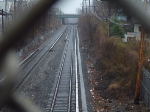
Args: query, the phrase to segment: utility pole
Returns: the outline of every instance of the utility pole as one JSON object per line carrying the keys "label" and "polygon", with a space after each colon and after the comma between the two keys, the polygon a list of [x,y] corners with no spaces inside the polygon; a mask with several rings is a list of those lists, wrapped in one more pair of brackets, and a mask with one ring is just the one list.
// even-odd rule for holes
{"label": "utility pole", "polygon": [[110,37],[110,19],[109,21],[110,17],[110,1],[108,1],[108,37]]}
{"label": "utility pole", "polygon": [[1,12],[2,10],[2,36],[4,33],[4,12],[2,8]]}
{"label": "utility pole", "polygon": [[14,21],[16,17],[16,0],[14,0]]}
{"label": "utility pole", "polygon": [[50,29],[51,23],[50,18],[51,14],[51,10],[50,8],[48,17],[49,19],[49,30],[48,28],[49,32],[48,30],[50,36]]}
{"label": "utility pole", "polygon": [[89,14],[90,12],[90,0],[89,1]]}
{"label": "utility pole", "polygon": [[145,35],[144,28],[142,25],[141,34],[140,47],[139,57],[138,66],[138,70],[136,84],[136,88],[135,95],[134,104],[139,104],[140,88],[141,72],[142,68],[143,57],[144,43],[144,37]]}
{"label": "utility pole", "polygon": [[5,10],[7,13],[7,0],[5,0]]}
{"label": "utility pole", "polygon": [[3,17],[2,16],[3,20],[2,18],[3,22],[3,34],[4,32],[4,26],[6,29],[6,24],[8,23],[6,23],[8,18],[7,17],[6,15],[4,19],[4,10],[7,14],[7,0],[2,0],[5,1],[5,7],[6,8],[2,9],[2,13]]}
{"label": "utility pole", "polygon": [[94,14],[96,11],[96,7],[94,3]]}
{"label": "utility pole", "polygon": [[[140,85],[141,75],[142,68],[143,58],[144,44],[144,40],[145,32],[144,26],[142,26],[141,31],[141,35],[140,46],[139,57],[138,66],[138,70],[136,84],[136,88],[135,95],[134,104],[139,104],[140,89]],[[145,8],[146,13],[147,11],[147,0],[144,0]]]}
{"label": "utility pole", "polygon": [[46,30],[46,21],[45,23],[46,19],[45,21],[46,17],[46,11],[43,16],[44,20],[44,33]]}
{"label": "utility pole", "polygon": [[[56,12],[55,11],[51,13],[53,13],[54,21],[54,25],[56,22]],[[61,7],[60,10],[60,15],[62,15],[61,12]]]}
{"label": "utility pole", "polygon": [[87,9],[86,0],[85,1],[85,5],[86,15],[87,13]]}
{"label": "utility pole", "polygon": [[82,13],[84,13],[84,0],[82,3]]}

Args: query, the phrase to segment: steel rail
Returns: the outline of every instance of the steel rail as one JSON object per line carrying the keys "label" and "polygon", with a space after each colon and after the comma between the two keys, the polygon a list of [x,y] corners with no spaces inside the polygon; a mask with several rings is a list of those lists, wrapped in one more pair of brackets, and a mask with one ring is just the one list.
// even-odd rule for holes
{"label": "steel rail", "polygon": [[[14,91],[18,88],[21,84],[32,71],[38,64],[42,59],[43,58],[44,58],[49,51],[51,49],[52,49],[62,36],[67,29],[65,29],[56,40],[52,46],[50,48],[45,51],[45,52],[34,65],[28,72],[26,75],[25,74],[21,81],[19,81],[19,83],[15,86]],[[33,60],[35,57],[32,59]],[[68,34],[67,33],[67,35],[68,35]],[[41,51],[42,51],[42,50],[41,49]],[[38,55],[38,54],[37,53],[37,55]]]}
{"label": "steel rail", "polygon": [[[29,56],[16,67],[19,67],[20,66],[28,60],[29,58],[30,60],[20,69],[20,71],[26,67],[41,51],[42,52],[42,50],[46,47],[47,47],[50,42],[49,40],[44,46],[44,47],[41,48],[43,49],[38,49],[40,48],[36,49],[33,53],[30,54],[32,55]],[[49,48],[46,52],[51,50],[59,40],[65,32],[66,31],[68,27],[66,27],[55,41],[52,45],[52,46],[49,47]],[[35,55],[33,54],[37,53],[35,52],[40,51],[38,54]],[[30,58],[32,57],[33,55],[35,56],[31,59]]]}
{"label": "steel rail", "polygon": [[60,34],[60,35],[53,44],[49,49],[49,53],[55,45],[62,36],[67,29],[68,28],[66,28],[63,33]]}
{"label": "steel rail", "polygon": [[[34,51],[26,58],[17,66],[17,68],[21,66],[22,65],[32,57],[35,53],[39,51],[39,49],[37,49]],[[26,66],[25,64],[24,68]]]}
{"label": "steel rail", "polygon": [[[40,51],[41,52],[50,42],[49,40],[45,45],[44,43],[44,48],[43,46],[41,50],[38,48],[34,51],[26,58],[17,66],[17,68],[21,66],[22,65],[33,56],[36,52]],[[54,43],[50,48],[51,50],[57,42],[61,37],[67,29],[69,27],[66,27],[62,32],[55,42]],[[24,68],[27,64],[25,65],[24,65],[23,69]],[[36,54],[34,57],[37,56]],[[29,63],[30,62],[29,60],[28,64]],[[54,39],[54,38],[53,37],[53,39]],[[58,38],[59,38],[59,39],[58,40]]]}
{"label": "steel rail", "polygon": [[53,98],[51,106],[50,111],[53,112],[54,107],[57,96],[58,91],[61,79],[63,69],[65,61],[67,50],[69,42],[69,37],[68,39],[69,34],[67,34],[67,41],[65,46],[65,50],[63,54],[63,57],[60,70],[59,73],[59,74],[56,86]]}
{"label": "steel rail", "polygon": [[[20,66],[32,57],[35,53],[39,51],[39,49],[37,49],[33,52],[24,60],[18,65],[17,66],[16,68],[20,67]],[[2,81],[6,80],[4,79],[8,77],[7,76],[6,76],[0,80],[0,83],[2,83]],[[19,71],[21,71],[23,69],[21,68]],[[26,66],[25,64],[24,68]]]}
{"label": "steel rail", "polygon": [[69,86],[70,84],[69,88],[70,86],[69,91],[69,97],[68,108],[68,112],[71,112],[71,104],[72,90],[72,83],[73,69],[73,61],[72,56],[71,54],[71,59],[70,72],[70,79]]}
{"label": "steel rail", "polygon": [[[13,24],[9,30],[5,32],[7,32],[8,33],[4,33],[0,41],[0,60],[4,60],[6,56],[7,58],[10,54],[9,52],[12,47],[13,46],[18,42],[23,39],[23,35],[27,33],[26,32],[30,30],[31,26],[36,23],[36,21],[40,19],[40,18],[44,13],[46,11],[58,0],[41,0],[29,11],[31,12],[24,13],[22,14],[24,15],[19,17],[23,17],[19,20],[15,20],[18,22],[14,24]],[[9,106],[12,106],[13,104],[9,102],[13,96],[12,93],[11,95],[14,85],[15,81],[15,77],[17,77],[18,76],[14,74],[15,72],[16,71],[7,73],[8,78],[7,78],[5,86],[6,86],[5,88],[1,87],[2,90],[0,98],[1,98],[0,104],[0,108],[4,106],[5,104],[9,104]],[[14,107],[15,109],[22,112],[27,112],[24,110],[25,106],[19,107],[17,105],[19,105],[19,103],[15,101],[18,99],[14,98],[16,99],[12,99],[12,101],[16,102],[16,106],[15,105]],[[30,108],[29,110],[28,108],[28,112],[39,112],[36,110],[34,110]],[[22,104],[23,104],[23,102],[19,102]],[[14,66],[16,66],[15,64]],[[5,89],[6,88],[8,89]]]}
{"label": "steel rail", "polygon": [[75,38],[74,37],[75,41],[75,46],[74,44],[75,48],[74,46],[75,50],[75,69],[76,83],[76,112],[79,112],[79,94],[78,89],[79,91],[78,82],[79,84],[78,77],[78,68],[77,55],[77,39]]}

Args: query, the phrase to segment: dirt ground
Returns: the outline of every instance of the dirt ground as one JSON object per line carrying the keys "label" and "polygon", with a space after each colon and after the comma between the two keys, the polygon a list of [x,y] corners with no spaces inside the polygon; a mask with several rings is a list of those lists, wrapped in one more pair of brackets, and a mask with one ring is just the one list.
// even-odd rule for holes
{"label": "dirt ground", "polygon": [[[96,75],[100,73],[94,69],[96,68],[92,65],[95,65],[91,62],[93,61],[86,60],[87,68],[89,76],[89,80],[91,88],[89,91],[90,91],[92,99],[92,104],[95,112],[150,112],[150,111],[145,104],[143,100],[140,100],[140,103],[137,105],[134,104],[134,95],[132,96],[127,97],[126,95],[124,98],[123,94],[120,93],[122,98],[117,98],[113,96],[115,95],[108,94],[108,91],[110,91],[110,93],[116,89],[115,84],[113,89],[109,90],[107,90],[109,84],[109,80],[103,79],[98,79],[101,81],[97,82],[95,79]],[[96,90],[97,85],[98,85],[100,89],[98,90]],[[117,93],[116,96],[118,96]]]}
{"label": "dirt ground", "polygon": [[83,39],[80,39],[82,53],[84,53],[84,58],[86,55],[85,63],[88,76],[89,88],[91,100],[91,104],[94,112],[150,112],[150,111],[145,104],[141,97],[140,99],[141,99],[138,105],[135,105],[134,102],[134,93],[130,92],[130,94],[128,95],[125,93],[119,93],[119,90],[118,91],[118,93],[114,92],[115,91],[118,89],[118,85],[114,85],[108,86],[110,85],[110,81],[109,78],[105,77],[104,77],[97,79],[97,75],[103,75],[101,72],[96,69],[95,60],[96,62],[96,57],[89,54],[93,54],[90,52],[94,49],[93,48],[87,47],[86,43],[81,40]]}

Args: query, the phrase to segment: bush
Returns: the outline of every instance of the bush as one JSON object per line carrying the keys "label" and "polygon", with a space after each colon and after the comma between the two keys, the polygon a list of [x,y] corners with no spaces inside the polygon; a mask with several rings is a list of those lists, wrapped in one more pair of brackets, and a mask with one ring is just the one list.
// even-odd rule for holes
{"label": "bush", "polygon": [[125,33],[122,27],[118,25],[114,24],[111,28],[110,26],[110,34],[111,36],[115,36],[119,37],[124,38],[124,35]]}
{"label": "bush", "polygon": [[[110,36],[114,36],[124,38],[124,34],[125,34],[123,27],[117,24],[111,22],[110,27]],[[118,20],[116,16],[115,15],[112,19],[112,21],[120,24],[122,22]]]}

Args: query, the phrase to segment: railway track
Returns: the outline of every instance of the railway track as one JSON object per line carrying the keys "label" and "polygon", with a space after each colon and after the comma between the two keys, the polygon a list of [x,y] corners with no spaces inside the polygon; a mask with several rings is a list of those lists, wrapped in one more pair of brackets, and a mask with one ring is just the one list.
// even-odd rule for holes
{"label": "railway track", "polygon": [[[65,35],[65,33],[69,33],[68,28],[70,26],[68,26],[64,28],[58,36],[54,36],[56,37],[51,39],[45,43],[42,47],[37,49],[32,53],[23,61],[16,67],[20,67],[19,74],[18,82],[15,88],[13,89],[16,90],[26,78],[38,64],[53,48],[57,42],[58,42],[61,37]],[[21,74],[24,73],[23,75]]]}
{"label": "railway track", "polygon": [[77,90],[76,89],[76,82],[75,65],[75,52],[73,32],[73,26],[69,35],[67,35],[66,44],[63,53],[59,69],[56,73],[56,78],[54,82],[53,87],[49,95],[49,98],[48,103],[46,109],[47,112],[78,112],[78,108],[76,108],[76,97],[79,97],[77,96],[76,95],[76,91],[79,91]]}
{"label": "railway track", "polygon": [[[62,54],[60,54],[60,58],[61,57],[59,62],[57,62],[58,67],[57,67],[54,75],[54,79],[53,83],[51,83],[50,91],[46,93],[48,97],[46,102],[47,102],[43,109],[48,112],[78,112],[82,110],[84,110],[87,112],[86,108],[85,93],[84,94],[79,92],[80,88],[81,85],[83,90],[83,86],[82,84],[83,80],[79,80],[80,78],[83,79],[80,75],[83,75],[80,72],[82,68],[81,66],[81,62],[79,62],[80,58],[79,53],[79,43],[77,30],[75,26],[70,26],[68,27],[67,27],[54,38],[53,41],[48,41],[43,47],[39,48],[33,52],[33,53],[17,66],[17,67],[21,67],[19,75],[18,82],[15,87],[14,90],[15,92],[19,87],[19,89],[23,87],[20,85],[24,85],[26,81],[24,80],[28,79],[33,72],[36,67],[47,54],[52,51],[56,44],[58,45],[59,44],[59,40],[61,39],[60,43],[61,42],[63,42],[64,48],[62,48]],[[81,103],[81,99],[83,100],[84,104]],[[80,96],[84,96],[84,98],[78,97]],[[50,59],[54,59],[56,58],[52,58]],[[57,52],[56,55],[54,56],[57,56]],[[81,84],[78,83],[82,82],[81,83]],[[78,105],[83,105],[81,106]]]}
{"label": "railway track", "polygon": [[[37,49],[33,52],[24,60],[16,67],[18,67],[22,66],[20,70],[20,71],[28,65],[39,53],[40,55],[40,51],[41,52],[46,48],[46,52],[44,53],[49,53],[47,51],[53,50],[52,49],[54,46],[62,36],[64,34],[68,27],[64,28],[66,29],[63,29],[62,33],[60,34],[59,35],[56,40],[54,37],[53,40],[50,40],[45,43],[42,47]],[[49,48],[47,50],[46,46],[47,47]],[[53,43],[50,42],[53,41]],[[51,44],[53,45],[48,45]]]}

